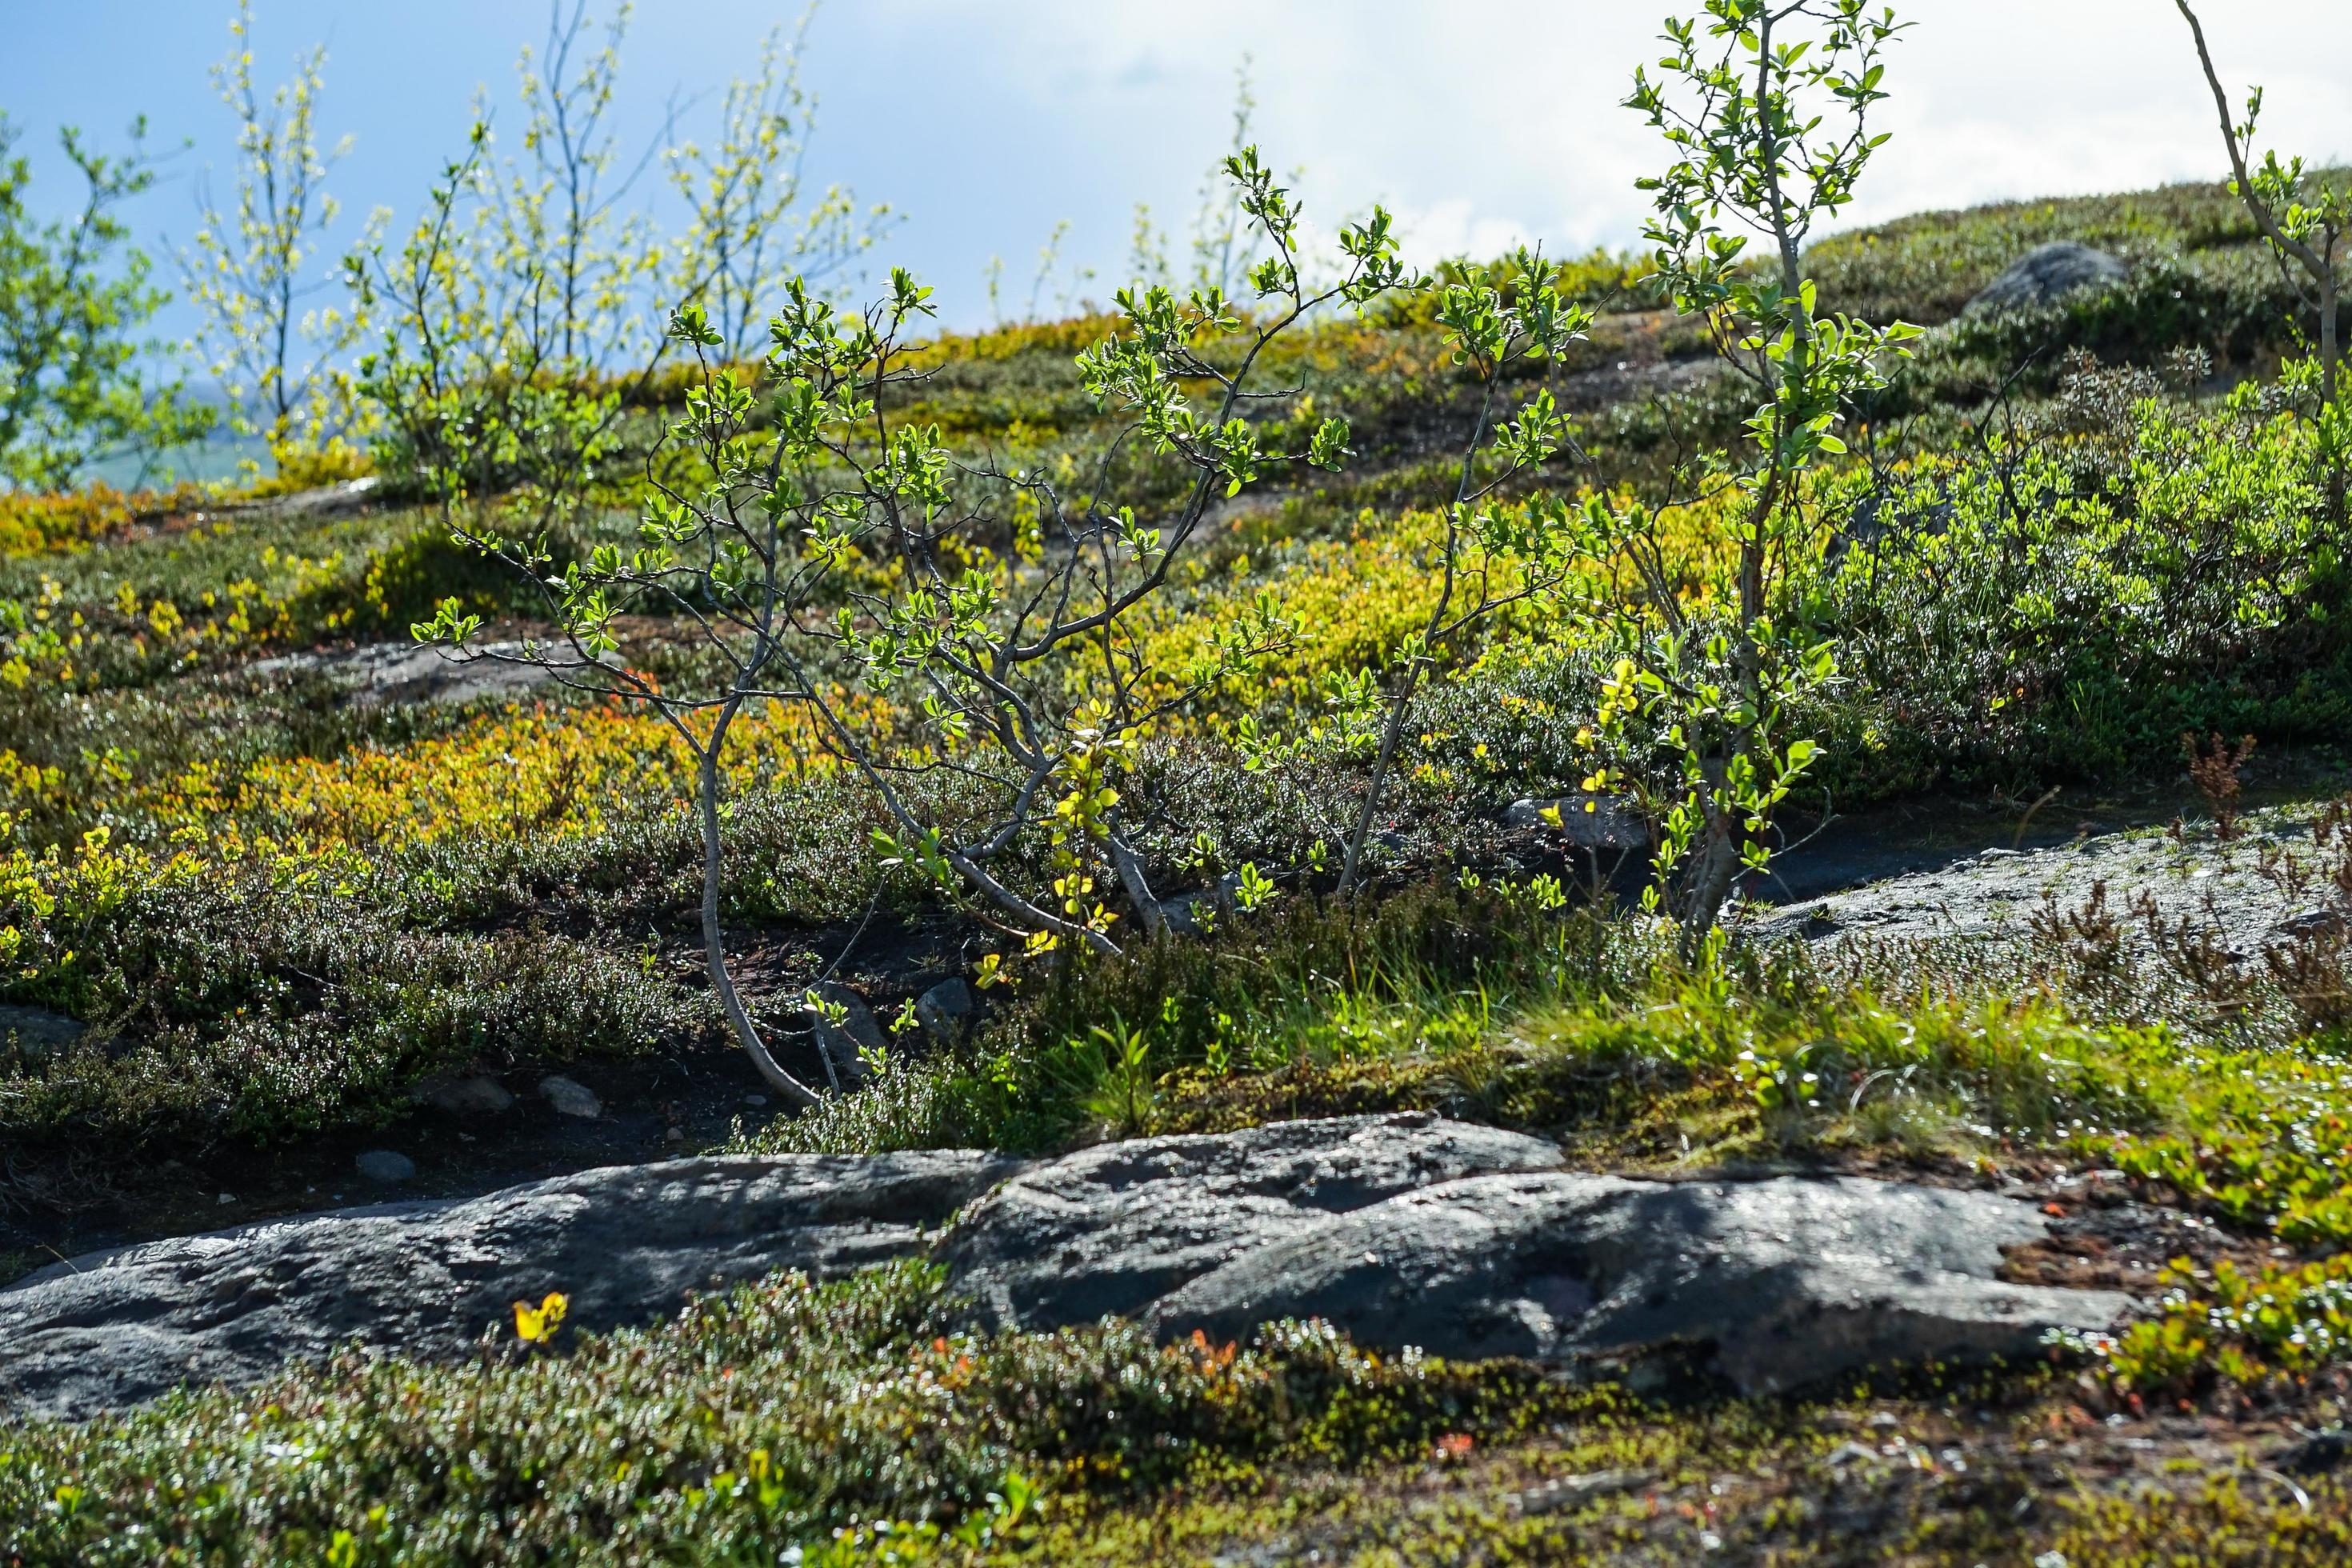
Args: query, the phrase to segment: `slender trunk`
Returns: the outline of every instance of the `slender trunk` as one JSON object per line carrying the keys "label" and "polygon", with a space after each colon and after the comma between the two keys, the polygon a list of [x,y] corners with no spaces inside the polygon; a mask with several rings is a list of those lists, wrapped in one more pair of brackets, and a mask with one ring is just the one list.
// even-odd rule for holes
{"label": "slender trunk", "polygon": [[[2323,413],[2337,410],[2343,393],[2341,383],[2340,297],[2331,279],[2320,279],[2320,368]],[[2341,457],[2331,465],[2327,479],[2327,506],[2330,521],[2340,526],[2347,521],[2347,463]]]}
{"label": "slender trunk", "polygon": [[[1759,493],[1741,545],[1739,570],[1739,619],[1731,652],[1744,704],[1755,719],[1732,737],[1727,762],[1755,758],[1757,732],[1763,710],[1762,658],[1754,637],[1754,626],[1765,612],[1764,574],[1770,521],[1788,490],[1788,477],[1776,473]],[[1727,795],[1728,767],[1724,780],[1707,784],[1702,816],[1706,837],[1685,890],[1683,921],[1683,944],[1686,957],[1696,952],[1696,943],[1717,923],[1737,881],[1741,863],[1740,806]]]}
{"label": "slender trunk", "polygon": [[1712,787],[1706,819],[1706,837],[1686,895],[1680,945],[1685,959],[1696,958],[1706,932],[1715,928],[1724,905],[1728,900],[1740,866],[1734,816],[1724,805],[1719,785]]}
{"label": "slender trunk", "polygon": [[[1758,493],[1739,541],[1738,621],[1731,648],[1735,675],[1750,721],[1733,735],[1726,762],[1753,758],[1762,711],[1762,660],[1753,630],[1765,613],[1765,581],[1774,516],[1787,495],[1791,477],[1781,471],[1779,438],[1788,433],[1776,427],[1768,458],[1774,467]],[[1803,279],[1797,235],[1789,218],[1777,168],[1781,146],[1771,121],[1772,17],[1768,11],[1761,24],[1756,89],[1762,138],[1759,163],[1764,171],[1785,311],[1794,340],[1793,354],[1776,388],[1783,398],[1789,383],[1803,384],[1811,375],[1811,322],[1802,299]],[[1685,890],[1681,935],[1685,958],[1694,957],[1705,934],[1716,925],[1739,876],[1742,829],[1738,804],[1727,796],[1729,769],[1724,780],[1704,785],[1703,840]],[[1790,418],[1784,400],[1780,423]]]}
{"label": "slender trunk", "polygon": [[1400,690],[1384,728],[1381,744],[1367,789],[1366,797],[1347,848],[1337,896],[1344,899],[1352,894],[1358,883],[1362,854],[1416,689],[1420,674],[1420,664],[1416,660],[1408,667],[1403,688]]}
{"label": "slender trunk", "polygon": [[741,1001],[727,967],[719,914],[721,864],[717,756],[715,746],[700,757],[699,810],[704,850],[704,868],[701,919],[709,977],[734,1033],[763,1079],[794,1105],[808,1109],[821,1103],[818,1096],[784,1070],[769,1050]]}
{"label": "slender trunk", "polygon": [[1166,920],[1159,900],[1151,891],[1139,859],[1114,831],[1106,841],[1117,874],[1146,936],[1157,938],[1166,928]]}

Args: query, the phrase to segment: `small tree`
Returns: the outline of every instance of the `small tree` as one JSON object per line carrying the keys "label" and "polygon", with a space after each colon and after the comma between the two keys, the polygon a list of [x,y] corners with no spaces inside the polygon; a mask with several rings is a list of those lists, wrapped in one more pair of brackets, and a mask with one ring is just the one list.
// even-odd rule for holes
{"label": "small tree", "polygon": [[131,241],[118,210],[153,184],[153,163],[142,152],[145,121],[133,122],[131,153],[115,158],[93,152],[72,127],[59,133],[64,154],[84,183],[80,203],[69,217],[39,222],[27,205],[30,163],[14,151],[17,132],[0,115],[0,479],[16,486],[59,489],[76,484],[90,462],[121,450],[161,451],[199,437],[211,423],[210,410],[184,402],[179,383],[159,384],[142,375],[137,363],[142,345],[131,336],[167,298],[149,283],[150,261]]}
{"label": "small tree", "polygon": [[[1135,620],[1201,537],[1211,506],[1280,464],[1338,464],[1348,432],[1328,420],[1301,452],[1267,451],[1245,417],[1267,345],[1320,308],[1371,300],[1402,279],[1387,215],[1342,231],[1347,275],[1328,290],[1309,294],[1297,280],[1296,205],[1250,149],[1228,161],[1242,208],[1273,252],[1255,271],[1255,317],[1211,289],[1181,302],[1164,287],[1120,291],[1124,330],[1079,357],[1087,385],[1124,416],[1076,495],[1047,475],[959,459],[933,427],[893,421],[923,372],[907,351],[908,334],[930,318],[929,290],[895,270],[888,296],[858,314],[844,313],[796,279],[769,327],[772,350],[754,377],[728,363],[725,336],[698,304],[677,311],[671,331],[701,368],[672,438],[695,455],[696,487],[658,475],[649,486],[639,548],[603,547],[556,578],[530,546],[485,538],[486,549],[544,586],[564,647],[503,656],[561,668],[567,681],[644,706],[667,721],[697,758],[704,940],[710,978],[740,1041],[769,1079],[799,1102],[813,1097],[779,1067],[731,982],[720,927],[725,746],[744,714],[778,706],[806,720],[819,745],[868,783],[889,826],[876,836],[886,859],[924,873],[1036,955],[1069,943],[1115,952],[1114,913],[1097,889],[1118,885],[1148,929],[1160,913],[1121,818],[1117,777],[1124,753],[1164,715],[1282,639],[1270,616],[1235,629],[1216,656],[1183,671],[1152,668],[1133,635]],[[1139,445],[1171,458],[1192,478],[1181,502],[1156,527],[1111,501],[1119,462]],[[705,656],[659,686],[620,661],[617,616],[657,612]],[[416,635],[462,649],[480,624],[453,601]],[[968,797],[952,818],[916,786],[924,779],[957,780]],[[869,721],[842,689],[844,677],[888,700],[892,717]],[[1000,547],[1025,533],[1041,546],[1026,554]],[[1208,387],[1213,407],[1196,409],[1186,385]]]}
{"label": "small tree", "polygon": [[2249,93],[2243,121],[2234,121],[2200,23],[2187,0],[2176,2],[2191,29],[2200,61],[2217,110],[2232,174],[2230,189],[2244,205],[2302,306],[2317,317],[2316,356],[2285,367],[2285,382],[2308,395],[2315,412],[2326,478],[2328,515],[2338,524],[2346,520],[2347,469],[2352,469],[2352,416],[2342,374],[2341,309],[2347,268],[2352,258],[2342,254],[2352,237],[2352,187],[2340,183],[2322,184],[2307,175],[2302,157],[2282,163],[2275,151],[2264,153],[2255,163],[2255,134],[2264,95],[2258,86]]}
{"label": "small tree", "polygon": [[[1873,16],[1861,0],[1707,0],[1700,20],[1669,20],[1657,79],[1638,68],[1629,104],[1666,138],[1676,159],[1663,174],[1639,182],[1656,200],[1649,226],[1658,286],[1681,313],[1706,321],[1721,360],[1759,393],[1744,463],[1728,454],[1685,470],[1665,509],[1584,509],[1588,551],[1630,561],[1646,592],[1639,612],[1600,611],[1619,654],[1595,730],[1615,743],[1616,765],[1597,766],[1588,786],[1623,782],[1643,795],[1659,827],[1652,908],[1668,901],[1694,950],[1714,928],[1740,873],[1765,868],[1769,821],[1816,752],[1814,742],[1788,735],[1792,704],[1833,676],[1832,648],[1777,614],[1776,599],[1801,546],[1807,471],[1845,447],[1833,430],[1850,399],[1884,383],[1880,360],[1916,331],[1817,315],[1815,285],[1803,274],[1802,246],[1818,222],[1843,208],[1885,134],[1870,132],[1869,110],[1884,99],[1882,50],[1899,30],[1891,7]],[[1720,506],[1729,521],[1679,568],[1663,542],[1661,511],[1680,510],[1703,518]],[[1686,603],[1687,571],[1707,571],[1710,555],[1728,565],[1710,602]],[[1676,765],[1664,783],[1650,773],[1648,745],[1662,741]],[[1758,263],[1747,259],[1752,238],[1768,247]]]}
{"label": "small tree", "polygon": [[[565,359],[550,302],[560,286],[531,246],[501,241],[492,212],[489,127],[478,121],[464,156],[444,167],[417,224],[395,251],[377,237],[345,259],[357,310],[375,322],[379,344],[358,362],[358,383],[383,425],[376,453],[388,468],[441,502],[454,521],[467,502],[493,499],[533,535],[573,516],[587,498],[614,478],[624,412],[623,390],[591,362]],[[645,360],[637,379],[648,380],[659,363],[657,350]]]}
{"label": "small tree", "polygon": [[631,7],[623,3],[596,42],[584,0],[551,0],[548,37],[542,51],[522,50],[517,67],[524,116],[520,160],[499,158],[487,106],[479,105],[465,154],[446,166],[418,221],[395,252],[377,235],[345,261],[359,308],[378,318],[382,343],[361,362],[361,382],[388,426],[378,445],[392,468],[451,504],[470,497],[506,496],[506,510],[536,531],[568,519],[616,472],[628,383],[649,381],[667,346],[645,294],[662,256],[647,216],[623,216],[622,203],[645,163],[625,169],[610,121]]}
{"label": "small tree", "polygon": [[248,409],[257,414],[274,454],[320,447],[345,436],[353,412],[352,379],[340,363],[368,325],[363,311],[307,304],[339,279],[309,277],[306,269],[340,209],[323,185],[331,166],[349,153],[349,138],[322,153],[314,128],[326,51],[315,47],[298,57],[293,76],[263,100],[253,83],[249,0],[243,0],[230,26],[232,51],[211,68],[215,88],[238,121],[238,163],[233,211],[223,213],[204,184],[198,185],[200,224],[191,248],[180,257],[188,298],[204,319],[194,349],[236,404],[238,427],[254,429]]}
{"label": "small tree", "polygon": [[[394,470],[448,502],[503,495],[505,512],[532,532],[566,521],[635,468],[627,419],[674,348],[655,297],[703,304],[733,353],[746,352],[752,291],[768,289],[786,266],[829,273],[861,250],[881,216],[858,217],[837,188],[803,212],[801,168],[809,126],[796,84],[798,52],[770,37],[756,78],[729,87],[715,147],[657,144],[626,163],[611,124],[630,9],[624,4],[600,34],[583,0],[552,0],[546,45],[518,61],[523,123],[520,159],[500,158],[487,106],[480,106],[465,153],[446,165],[417,222],[395,248],[377,235],[345,261],[359,305],[377,317],[380,344],[362,361],[362,382],[388,426],[379,447]],[[625,215],[627,193],[659,155],[694,215],[686,235],[666,245],[645,214]]]}

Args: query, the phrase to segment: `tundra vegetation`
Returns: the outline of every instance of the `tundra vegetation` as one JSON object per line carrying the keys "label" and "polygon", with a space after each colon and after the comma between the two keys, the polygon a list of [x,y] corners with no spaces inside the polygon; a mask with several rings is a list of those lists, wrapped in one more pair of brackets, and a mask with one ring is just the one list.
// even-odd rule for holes
{"label": "tundra vegetation", "polygon": [[[1305,225],[1313,188],[1249,141],[1248,77],[1181,270],[1139,212],[1135,280],[1096,304],[964,332],[940,326],[942,283],[887,266],[890,212],[809,183],[801,29],[782,29],[703,130],[640,156],[612,131],[630,16],[557,5],[507,113],[459,128],[422,213],[336,235],[323,54],[260,87],[241,8],[215,79],[240,136],[179,271],[203,327],[186,354],[271,456],[236,483],[117,490],[82,479],[101,457],[169,453],[206,426],[142,339],[161,287],[131,229],[152,165],[65,131],[75,190],[42,192],[0,120],[0,1281],[92,1245],[323,1205],[369,1142],[419,1149],[427,1184],[681,1152],[1059,1151],[1098,1139],[1413,1108],[1543,1133],[1596,1170],[1843,1170],[2068,1192],[2094,1171],[2210,1238],[2148,1287],[2144,1320],[2022,1368],[1911,1368],[1769,1403],[1372,1353],[1317,1323],[1165,1347],[1129,1326],[975,1335],[924,1268],[748,1285],[642,1331],[574,1335],[551,1299],[454,1368],[352,1357],[90,1423],[0,1426],[0,1563],[884,1563],[1261,1561],[1581,1561],[2342,1562],[2352,1495],[2332,1472],[2352,1370],[2352,813],[2340,745],[2352,720],[2341,324],[2347,178],[2259,146],[2185,1],[2182,54],[2220,105],[2226,182],[1829,227],[1866,177],[1909,27],[1857,0],[1706,0],[1631,80],[1625,110],[1660,134],[1643,248],[1404,263],[1389,214]],[[2098,889],[2025,910],[1994,940],[1822,938],[1769,918],[1791,847],[1930,816],[1974,849],[2144,825],[2176,877],[2254,879],[2297,918],[2255,933]],[[453,1079],[593,1082],[623,1142],[497,1144],[420,1103]],[[2060,239],[2113,252],[2120,280],[2003,310],[1965,307],[2026,250]],[[1549,1510],[1525,1501],[1547,1477],[1622,1479]],[[2124,1488],[2132,1443],[2195,1470]],[[670,181],[679,232],[643,216],[646,179]]]}

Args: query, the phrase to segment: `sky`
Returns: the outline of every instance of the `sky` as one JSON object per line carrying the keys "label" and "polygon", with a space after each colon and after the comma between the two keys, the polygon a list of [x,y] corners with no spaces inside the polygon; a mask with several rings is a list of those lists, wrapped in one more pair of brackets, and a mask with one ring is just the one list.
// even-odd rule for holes
{"label": "sky", "polygon": [[[803,79],[820,100],[807,174],[902,215],[880,255],[930,281],[951,325],[985,324],[988,261],[1003,258],[1007,308],[1024,306],[1040,248],[1061,221],[1072,226],[1046,302],[1071,291],[1104,296],[1126,268],[1135,203],[1181,234],[1207,168],[1228,138],[1235,65],[1250,56],[1258,102],[1254,135],[1276,167],[1304,170],[1298,194],[1328,224],[1382,200],[1399,214],[1416,260],[1540,239],[1555,253],[1636,242],[1645,202],[1632,182],[1658,160],[1658,144],[1621,103],[1634,63],[1653,59],[1668,0],[829,0],[810,26]],[[1884,126],[1894,132],[1845,222],[1991,200],[2132,188],[2221,174],[2217,120],[2174,0],[1914,0],[1899,8],[1916,26],[1892,52]],[[307,44],[328,47],[321,130],[353,142],[332,177],[349,237],[370,208],[412,216],[440,164],[461,148],[477,85],[510,105],[517,49],[546,30],[546,0],[255,0],[256,75],[275,81]],[[205,79],[227,41],[228,0],[0,0],[0,103],[37,163],[36,203],[68,193],[52,148],[57,126],[75,122],[108,146],[142,112],[157,147],[174,148],[163,181],[128,215],[149,247],[167,253],[194,230],[194,176],[207,166],[225,186],[235,130]],[[2352,74],[2341,69],[2346,0],[2205,0],[2201,10],[2226,81],[2266,84],[2269,140],[2322,159],[2352,160]],[[799,17],[798,0],[642,0],[625,54],[621,121],[626,142],[649,138],[674,100],[694,132],[730,77],[748,71],[764,31]],[[176,308],[158,324],[169,333],[187,325]]]}

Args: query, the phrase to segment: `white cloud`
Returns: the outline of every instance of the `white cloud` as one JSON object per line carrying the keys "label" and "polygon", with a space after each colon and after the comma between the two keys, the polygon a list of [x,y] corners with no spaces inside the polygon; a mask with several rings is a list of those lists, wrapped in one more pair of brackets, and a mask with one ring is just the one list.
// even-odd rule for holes
{"label": "white cloud", "polygon": [[[1618,0],[1189,0],[1180,12],[1156,0],[869,0],[858,24],[918,54],[947,40],[971,93],[949,115],[1010,97],[1061,132],[1042,145],[991,147],[990,157],[1029,163],[1029,183],[1063,191],[1081,244],[1108,270],[1117,270],[1129,201],[1151,199],[1164,219],[1188,212],[1197,172],[1223,144],[1234,64],[1245,49],[1255,57],[1258,139],[1278,165],[1305,164],[1304,199],[1327,220],[1382,199],[1401,214],[1416,260],[1540,238],[1556,251],[1636,242],[1647,203],[1632,181],[1659,159],[1654,139],[1622,104],[1633,64],[1654,58],[1664,10]],[[1885,123],[1895,132],[1846,222],[1998,199],[2127,188],[2220,174],[2219,132],[2184,25],[2165,0],[1921,0],[1898,7],[1917,25],[1892,54]],[[2341,38],[2346,0],[2207,0],[2207,26],[2234,92],[2257,78],[2271,84],[2268,130],[2280,144],[2322,156],[2352,156],[2352,79],[2314,67],[2313,40]]]}
{"label": "white cloud", "polygon": [[[1074,220],[1065,258],[1108,281],[1126,270],[1132,204],[1146,200],[1181,245],[1203,169],[1226,142],[1234,64],[1255,55],[1260,142],[1278,167],[1306,166],[1300,195],[1324,227],[1381,199],[1404,219],[1415,258],[1538,238],[1556,253],[1636,242],[1647,204],[1632,184],[1662,150],[1622,102],[1634,62],[1654,58],[1664,0],[826,0],[814,23],[806,79],[824,106],[809,172],[908,216],[886,252],[934,281],[953,320],[983,317],[982,268],[995,255],[1021,280],[1058,219]],[[1868,174],[1849,222],[2000,198],[2129,188],[2221,172],[2216,117],[2178,15],[2168,0],[1894,0],[1917,26],[1894,53],[1885,122],[1897,133]],[[441,160],[460,142],[473,84],[509,85],[515,47],[544,27],[544,0],[259,0],[264,64],[275,69],[308,38],[331,36],[325,123],[358,132],[359,153],[336,176],[350,215],[383,204],[413,215]],[[28,5],[0,52],[0,83],[49,189],[63,190],[45,128],[75,121],[97,131],[150,111],[162,142],[197,138],[181,168],[227,165],[235,148],[200,68],[224,43],[215,13],[142,0],[89,0],[81,5]],[[2272,140],[2318,157],[2352,158],[2352,75],[2340,66],[2349,0],[2202,0],[2210,33],[2233,92],[2266,81]],[[626,52],[624,142],[653,135],[666,94],[707,92],[751,64],[762,31],[798,14],[800,0],[646,0]],[[140,221],[184,233],[184,188],[146,197]]]}

